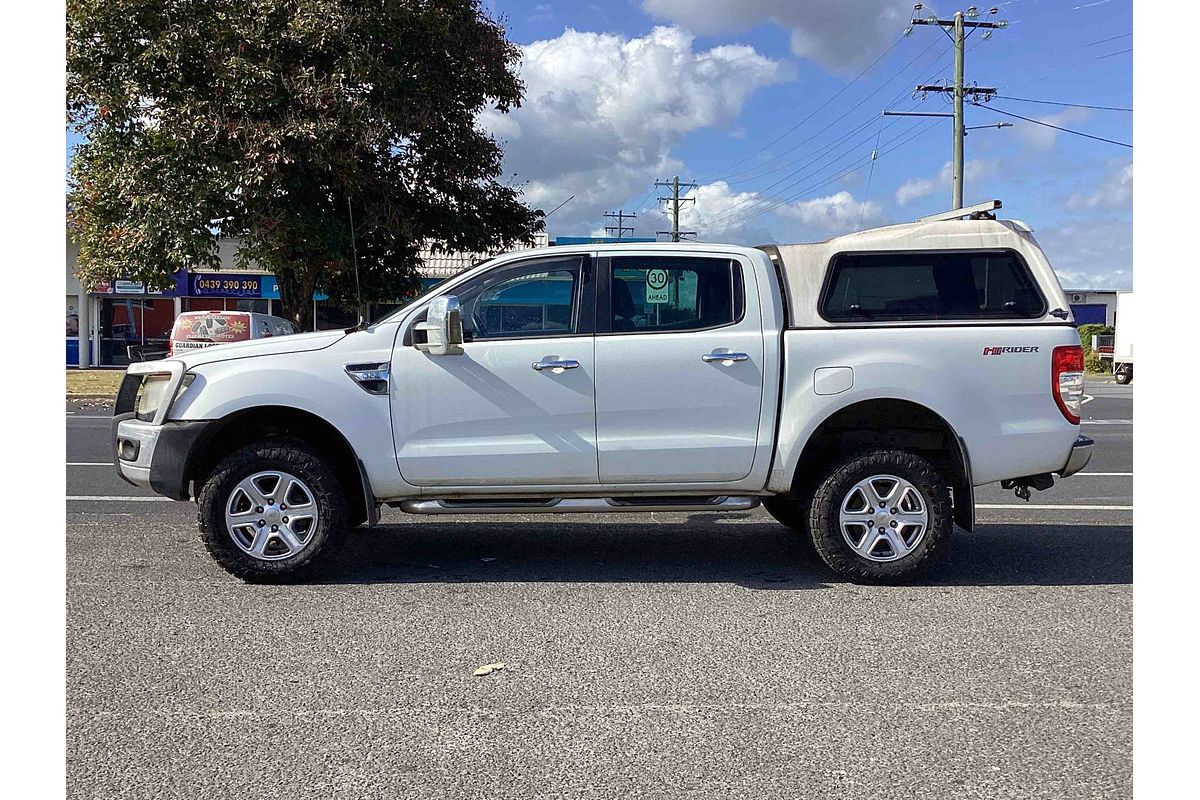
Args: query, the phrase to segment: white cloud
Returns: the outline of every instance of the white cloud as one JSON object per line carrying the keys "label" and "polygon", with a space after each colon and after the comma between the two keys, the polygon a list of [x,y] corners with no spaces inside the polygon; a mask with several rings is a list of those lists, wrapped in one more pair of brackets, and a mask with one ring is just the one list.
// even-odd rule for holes
{"label": "white cloud", "polygon": [[841,191],[829,196],[802,201],[780,207],[775,213],[785,219],[792,219],[801,223],[805,229],[822,236],[832,236],[845,233],[864,227],[869,227],[879,221],[883,214],[880,206],[872,201],[856,201],[849,191]]}
{"label": "white cloud", "polygon": [[744,31],[768,22],[790,30],[791,49],[796,55],[806,57],[835,70],[844,71],[863,65],[899,35],[910,18],[912,3],[901,0],[839,0],[835,2],[807,2],[803,0],[642,0],[642,7],[649,15],[669,21],[701,34],[726,34]]}
{"label": "white cloud", "polygon": [[[895,199],[898,205],[904,206],[911,202],[928,196],[937,191],[948,191],[951,187],[953,175],[952,170],[952,162],[946,161],[937,176],[922,178],[909,178],[895,191]],[[993,160],[975,160],[966,160],[964,167],[965,179],[969,185],[978,180],[995,174],[998,169],[998,162]]]}
{"label": "white cloud", "polygon": [[1110,176],[1097,188],[1091,192],[1074,193],[1069,197],[1067,205],[1070,210],[1101,209],[1126,209],[1131,207],[1133,194],[1133,164],[1127,163]]}
{"label": "white cloud", "polygon": [[1036,232],[1037,239],[1043,248],[1063,286],[1075,289],[1128,289],[1133,287],[1133,255],[1132,226],[1129,222],[1098,219],[1091,219]]}
{"label": "white cloud", "polygon": [[548,227],[558,231],[598,221],[602,212],[646,190],[656,175],[672,174],[683,165],[670,156],[670,148],[690,132],[736,119],[746,99],[758,88],[790,78],[790,68],[743,45],[725,45],[702,51],[693,49],[693,36],[677,28],[659,26],[642,38],[567,30],[555,39],[539,41],[525,46],[520,70],[527,90],[522,107],[506,115],[490,111],[480,116],[480,124],[504,142],[506,171],[525,184],[525,197],[532,205],[549,210],[573,194],[576,198],[553,217]]}
{"label": "white cloud", "polygon": [[[1020,120],[1013,120],[1013,131],[1024,143],[1036,149],[1047,150],[1053,147],[1056,142],[1060,132],[1052,128]],[[1045,123],[1062,127],[1070,127],[1086,120],[1091,116],[1091,110],[1079,108],[1067,108],[1060,112],[1033,118]]]}
{"label": "white cloud", "polygon": [[[815,241],[882,223],[883,213],[879,203],[857,201],[849,191],[839,191],[824,197],[797,201],[772,208],[776,201],[757,192],[734,192],[725,181],[700,186],[687,196],[696,201],[681,208],[681,229],[695,231],[700,240],[755,244],[783,241],[794,242]],[[655,211],[645,216],[661,230],[669,228],[669,221],[665,214]]]}

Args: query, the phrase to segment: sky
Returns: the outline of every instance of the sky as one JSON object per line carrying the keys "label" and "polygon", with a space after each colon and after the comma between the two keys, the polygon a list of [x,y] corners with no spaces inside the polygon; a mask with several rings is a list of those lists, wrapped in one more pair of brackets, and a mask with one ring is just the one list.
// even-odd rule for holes
{"label": "sky", "polygon": [[[952,79],[951,39],[935,25],[909,27],[914,5],[892,0],[606,0],[481,0],[522,50],[523,106],[504,115],[487,109],[478,120],[505,148],[503,181],[522,188],[527,203],[551,213],[546,222],[550,235],[604,235],[605,212],[635,213],[633,236],[651,236],[670,227],[654,183],[675,176],[697,187],[687,190],[680,225],[701,240],[753,244],[815,241],[862,228],[907,221],[951,208],[952,127],[948,118],[883,117],[882,110],[947,113],[952,109],[947,94],[913,95],[915,85]],[[1002,199],[1004,215],[1031,225],[1066,289],[1132,289],[1132,148],[1062,132],[999,113],[1006,112],[1117,142],[1132,143],[1131,112],[1035,103],[1030,100],[1132,109],[1132,0],[1001,0],[996,17],[1010,24],[986,40],[978,30],[966,41],[966,81],[999,92],[986,107],[967,106],[967,127],[1011,123],[1012,127],[975,129],[966,136],[965,204]],[[963,6],[924,3],[919,15],[947,18]],[[68,135],[68,158],[77,138]]]}
{"label": "sky", "polygon": [[[530,205],[549,211],[574,196],[546,219],[550,235],[604,235],[605,212],[636,213],[634,236],[650,236],[669,227],[652,184],[674,176],[695,185],[680,225],[702,240],[754,244],[819,240],[861,228],[910,220],[951,208],[951,121],[945,118],[883,117],[882,110],[949,112],[950,100],[943,94],[913,95],[914,85],[952,79],[951,39],[936,26],[917,26],[905,36],[914,5],[890,0],[842,0],[816,3],[793,0],[537,0],[485,0],[524,52],[520,69],[527,90],[522,107],[505,115],[485,111],[479,122],[505,146],[505,180],[521,186]],[[1030,100],[1132,109],[1132,10],[1130,0],[1010,0],[996,4],[1008,26],[985,41],[980,30],[967,39],[967,83],[999,89],[988,107],[967,107],[967,126],[1012,122],[1012,127],[971,130],[966,138],[965,204],[1000,198],[1004,215],[1030,224],[1066,288],[1132,288],[1132,148],[1062,132],[1001,114],[1000,110],[1110,140],[1132,143],[1132,113],[1036,103]],[[949,17],[959,8],[943,0],[918,12]]]}

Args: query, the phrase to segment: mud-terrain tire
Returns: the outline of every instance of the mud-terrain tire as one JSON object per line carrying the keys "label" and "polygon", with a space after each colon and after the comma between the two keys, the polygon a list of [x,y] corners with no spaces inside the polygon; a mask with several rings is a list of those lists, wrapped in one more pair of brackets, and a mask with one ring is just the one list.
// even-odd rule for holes
{"label": "mud-terrain tire", "polygon": [[953,530],[953,513],[950,487],[927,460],[903,450],[874,450],[851,455],[833,464],[815,488],[809,508],[809,528],[817,554],[830,569],[853,582],[885,584],[909,582],[930,568],[948,550]]}
{"label": "mud-terrain tire", "polygon": [[[332,556],[345,537],[349,516],[346,492],[326,458],[302,441],[273,439],[248,444],[224,457],[210,473],[198,495],[198,524],[203,541],[212,558],[230,574],[250,583],[286,582],[303,578]],[[273,483],[272,474],[282,476]]]}

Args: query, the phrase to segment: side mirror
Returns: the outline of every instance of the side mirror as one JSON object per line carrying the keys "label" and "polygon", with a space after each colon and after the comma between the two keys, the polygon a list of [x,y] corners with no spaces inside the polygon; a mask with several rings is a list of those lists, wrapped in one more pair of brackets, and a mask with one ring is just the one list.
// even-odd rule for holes
{"label": "side mirror", "polygon": [[463,354],[463,331],[461,317],[461,310],[458,298],[452,294],[436,298],[430,303],[426,320],[415,325],[413,330],[426,332],[427,342],[414,344],[418,349],[436,356]]}

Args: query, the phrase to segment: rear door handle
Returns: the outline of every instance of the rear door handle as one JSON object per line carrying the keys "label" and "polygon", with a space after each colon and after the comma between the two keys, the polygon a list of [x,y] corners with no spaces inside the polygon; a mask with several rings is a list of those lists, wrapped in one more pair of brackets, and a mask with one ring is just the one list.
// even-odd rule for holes
{"label": "rear door handle", "polygon": [[544,360],[532,363],[532,368],[537,371],[550,370],[565,370],[578,368],[580,365],[578,361],[570,359],[558,359],[556,360]]}
{"label": "rear door handle", "polygon": [[715,351],[710,353],[702,355],[702,359],[705,363],[722,362],[741,362],[750,360],[749,354],[738,352],[719,352]]}

